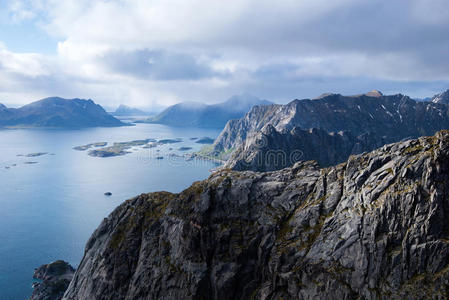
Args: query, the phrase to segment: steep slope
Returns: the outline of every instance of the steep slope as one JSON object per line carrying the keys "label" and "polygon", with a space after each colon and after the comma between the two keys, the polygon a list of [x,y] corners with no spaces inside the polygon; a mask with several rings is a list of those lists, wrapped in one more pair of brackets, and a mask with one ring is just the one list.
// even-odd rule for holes
{"label": "steep slope", "polygon": [[96,104],[91,100],[75,99],[65,99],[57,97],[53,97],[43,99],[15,109],[13,108],[0,110],[0,126],[29,127],[75,127],[73,128],[102,126],[106,127],[115,126],[123,126],[125,124],[107,113],[100,105]]}
{"label": "steep slope", "polygon": [[227,121],[241,117],[251,109],[254,105],[264,105],[271,104],[271,102],[249,95],[238,95],[230,98],[226,101],[218,104],[210,105],[194,102],[184,102],[171,106],[156,116],[148,119],[146,122],[151,123],[156,123],[177,126],[206,127],[211,128],[223,128]]}
{"label": "steep slope", "polygon": [[244,144],[246,138],[258,133],[270,123],[279,132],[289,131],[296,127],[303,129],[319,128],[329,133],[343,131],[349,132],[355,137],[366,135],[374,135],[386,143],[396,142],[406,138],[414,138],[424,135],[433,135],[436,131],[449,128],[449,106],[441,103],[423,102],[417,102],[401,94],[389,96],[385,96],[376,90],[367,94],[355,96],[344,96],[336,94],[327,94],[313,100],[295,100],[286,105],[276,105],[260,107],[255,107],[242,118],[228,122],[214,144],[212,154],[218,154],[224,152],[232,152]]}
{"label": "steep slope", "polygon": [[449,90],[446,90],[445,92],[435,95],[431,100],[431,102],[436,103],[438,103],[449,104]]}
{"label": "steep slope", "polygon": [[337,164],[346,161],[350,155],[370,151],[380,147],[386,143],[384,139],[371,133],[363,134],[357,137],[353,136],[350,132],[329,133],[323,130],[314,128],[307,130],[302,130],[296,126],[291,131],[280,133],[272,125],[268,124],[262,131],[246,139],[241,146],[236,149],[232,154],[223,167],[239,171],[246,170],[250,170],[262,172],[279,170],[286,167],[292,166],[297,162],[302,161],[313,160],[317,161],[320,166],[324,167]]}
{"label": "steep slope", "polygon": [[321,170],[312,162],[297,163],[294,167],[274,172],[260,173],[223,170],[214,174],[207,180],[195,183],[188,189],[179,194],[161,192],[141,195],[124,203],[106,218],[88,241],[84,257],[63,299],[332,299],[402,299],[445,298],[449,292],[449,132],[443,131],[434,136],[388,145],[370,153],[350,157],[349,162]]}

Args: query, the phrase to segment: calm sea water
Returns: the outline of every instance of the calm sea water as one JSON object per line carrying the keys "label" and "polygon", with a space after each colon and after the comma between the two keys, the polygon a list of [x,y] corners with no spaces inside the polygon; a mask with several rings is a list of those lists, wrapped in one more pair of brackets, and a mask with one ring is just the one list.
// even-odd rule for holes
{"label": "calm sea water", "polygon": [[[204,179],[209,175],[209,170],[216,165],[206,161],[185,162],[184,158],[169,157],[169,153],[185,154],[177,149],[182,146],[193,147],[197,151],[201,146],[189,138],[207,136],[215,138],[220,131],[183,128],[174,128],[161,125],[141,124],[131,127],[82,129],[78,130],[0,130],[0,300],[27,299],[31,294],[32,275],[34,268],[58,259],[64,259],[76,267],[82,258],[85,244],[93,231],[110,212],[123,201],[141,193],[163,190],[178,192],[189,186],[194,181]],[[131,154],[123,156],[107,158],[89,157],[86,152],[73,150],[72,147],[100,141],[112,142],[127,141],[148,138],[182,138],[183,142],[150,149],[135,148]],[[16,155],[48,151],[47,155],[29,158]],[[104,192],[112,192],[112,197],[105,197]],[[163,160],[155,158],[163,155]],[[26,162],[37,162],[32,165]]]}

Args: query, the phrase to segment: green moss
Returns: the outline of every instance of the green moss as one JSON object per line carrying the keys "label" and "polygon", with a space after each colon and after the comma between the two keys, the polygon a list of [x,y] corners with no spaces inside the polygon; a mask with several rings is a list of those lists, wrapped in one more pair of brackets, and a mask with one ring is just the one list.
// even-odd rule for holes
{"label": "green moss", "polygon": [[406,148],[405,149],[403,153],[406,154],[414,154],[420,151],[424,148],[421,144],[418,144],[414,146],[410,146]]}

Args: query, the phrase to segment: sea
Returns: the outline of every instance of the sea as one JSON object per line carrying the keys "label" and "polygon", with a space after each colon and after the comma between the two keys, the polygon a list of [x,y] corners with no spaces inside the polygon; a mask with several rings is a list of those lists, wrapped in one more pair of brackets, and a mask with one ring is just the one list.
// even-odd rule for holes
{"label": "sea", "polygon": [[[155,124],[137,124],[133,126],[109,128],[93,128],[73,130],[51,129],[0,129],[0,299],[5,300],[28,299],[32,292],[33,275],[34,269],[41,265],[60,259],[66,260],[76,268],[82,258],[86,241],[103,219],[125,200],[143,193],[159,191],[179,192],[191,185],[194,181],[206,179],[217,165],[213,162],[205,160],[186,160],[184,154],[200,150],[204,145],[196,143],[196,138],[207,137],[216,138],[221,130],[174,127]],[[144,139],[181,139],[178,143],[160,145],[146,150],[140,146],[129,149],[129,154],[113,157],[93,157],[88,155],[88,151],[77,151],[72,147],[99,142],[125,142]],[[33,156],[37,153],[47,153],[42,155]],[[107,191],[113,195],[106,196]]]}

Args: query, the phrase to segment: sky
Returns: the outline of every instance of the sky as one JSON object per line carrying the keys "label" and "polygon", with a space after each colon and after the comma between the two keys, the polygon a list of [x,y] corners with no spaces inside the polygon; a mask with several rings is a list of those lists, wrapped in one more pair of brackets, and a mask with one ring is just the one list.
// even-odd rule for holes
{"label": "sky", "polygon": [[0,102],[13,107],[50,96],[90,98],[106,107],[113,107],[123,104],[146,109],[155,109],[183,101],[220,102],[235,94],[248,93],[279,103],[285,103],[296,98],[311,98],[329,92],[351,95],[377,89],[386,94],[401,93],[420,98],[433,95],[449,88],[449,0],[270,0],[63,0],[0,0]]}

